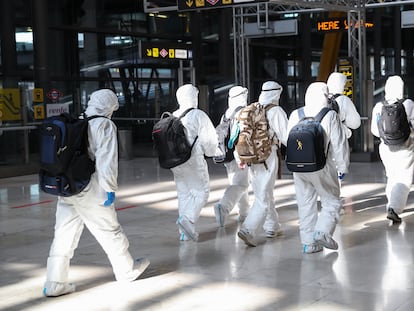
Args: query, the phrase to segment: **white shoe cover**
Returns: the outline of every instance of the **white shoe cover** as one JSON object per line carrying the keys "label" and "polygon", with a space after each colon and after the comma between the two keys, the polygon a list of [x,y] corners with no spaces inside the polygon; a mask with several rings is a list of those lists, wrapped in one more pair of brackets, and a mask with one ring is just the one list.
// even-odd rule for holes
{"label": "white shoe cover", "polygon": [[50,282],[46,282],[44,286],[43,292],[44,296],[49,297],[54,297],[63,295],[71,293],[75,291],[75,285],[71,283]]}
{"label": "white shoe cover", "polygon": [[131,282],[132,282],[136,280],[146,269],[149,266],[150,262],[148,258],[144,257],[143,257],[135,260],[135,267],[128,277],[120,281]]}

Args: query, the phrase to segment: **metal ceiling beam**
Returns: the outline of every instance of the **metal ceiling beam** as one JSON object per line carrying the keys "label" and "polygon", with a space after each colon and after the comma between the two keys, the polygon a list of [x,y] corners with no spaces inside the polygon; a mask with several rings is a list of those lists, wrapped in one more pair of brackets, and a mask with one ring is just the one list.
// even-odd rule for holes
{"label": "metal ceiling beam", "polygon": [[[304,0],[300,1],[284,0],[270,0],[267,2],[262,2],[251,5],[233,6],[234,44],[235,83],[249,87],[249,71],[248,38],[245,37],[244,30],[244,22],[249,18],[256,16],[259,28],[268,28],[269,20],[270,15],[279,14],[285,14],[289,12],[304,13],[310,13],[310,11],[338,11],[347,12],[348,16],[348,25],[351,25],[348,30],[348,56],[354,60],[356,71],[356,81],[364,83],[366,74],[365,63],[366,40],[365,37],[365,27],[358,27],[361,21],[365,21],[365,0]],[[361,84],[357,86],[362,103],[365,96],[364,92],[365,88]]]}
{"label": "metal ceiling beam", "polygon": [[366,5],[365,3],[366,8],[372,8],[389,6],[393,6],[398,5],[398,6],[405,5],[414,4],[414,1],[412,0],[397,0],[399,1],[393,0],[366,0]]}
{"label": "metal ceiling beam", "polygon": [[356,1],[346,0],[304,0],[300,1],[290,0],[269,0],[269,6],[277,6],[281,9],[276,10],[289,11],[302,11],[310,9],[324,10],[331,11],[344,11],[346,12],[352,9],[354,9]]}

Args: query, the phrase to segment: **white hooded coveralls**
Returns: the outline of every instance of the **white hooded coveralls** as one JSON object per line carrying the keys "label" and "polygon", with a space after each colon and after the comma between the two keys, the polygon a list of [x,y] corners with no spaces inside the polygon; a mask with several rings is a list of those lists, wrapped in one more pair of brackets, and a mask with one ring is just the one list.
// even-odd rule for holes
{"label": "white hooded coveralls", "polygon": [[[411,126],[411,136],[404,144],[391,146],[386,144],[380,138],[379,151],[380,157],[384,166],[387,178],[386,188],[385,190],[387,199],[386,210],[392,208],[396,214],[402,213],[406,205],[407,200],[412,182],[414,166],[414,149],[413,138],[414,116],[414,102],[410,99],[406,99],[403,103],[406,111],[407,117]],[[403,98],[404,81],[398,76],[392,76],[387,79],[385,86],[385,102],[392,104]],[[375,105],[372,112],[371,131],[374,136],[379,137],[378,121],[380,117],[383,104],[382,100]]]}
{"label": "white hooded coveralls", "polygon": [[360,115],[356,109],[355,105],[349,97],[343,94],[347,79],[345,75],[341,73],[337,72],[332,72],[328,78],[327,83],[328,89],[330,94],[342,94],[336,98],[339,108],[339,117],[348,138],[350,138],[352,134],[352,130],[359,128],[361,124],[361,120]]}
{"label": "white hooded coveralls", "polygon": [[253,236],[262,224],[265,232],[278,231],[280,228],[279,217],[275,205],[273,192],[279,167],[277,151],[279,142],[286,145],[287,137],[287,116],[283,108],[279,106],[279,101],[283,88],[277,82],[271,81],[267,81],[262,86],[262,90],[258,102],[264,106],[271,104],[278,105],[270,109],[266,113],[269,126],[269,133],[270,137],[274,137],[274,144],[270,155],[266,161],[267,168],[262,164],[252,164],[250,167],[250,174],[252,187],[254,195],[254,201],[247,217],[243,223],[242,228],[246,230]]}
{"label": "white hooded coveralls", "polygon": [[[239,214],[242,220],[247,216],[249,209],[249,199],[248,195],[249,177],[249,171],[247,168],[243,169],[240,168],[235,158],[230,162],[224,164],[227,173],[229,184],[226,188],[222,198],[219,203],[220,203],[226,215],[227,215],[231,212],[235,205],[237,205],[239,210]],[[229,91],[228,104],[228,108],[225,113],[225,118],[231,118],[234,112],[233,120],[237,120],[240,110],[234,113],[238,107],[244,107],[247,105],[248,89],[240,86],[234,86]]]}
{"label": "white hooded coveralls", "polygon": [[[218,143],[216,132],[214,126],[206,113],[199,109],[194,109],[185,115],[181,120],[187,132],[189,142],[192,144],[197,136],[199,136],[193,148],[190,159],[186,162],[171,169],[176,184],[178,200],[178,210],[179,216],[188,219],[192,227],[194,233],[195,231],[195,225],[199,218],[201,210],[207,202],[210,190],[208,166],[204,156],[210,157],[214,156]],[[174,116],[178,117],[189,108],[198,108],[198,89],[191,84],[187,84],[182,86],[177,90],[176,95],[177,101],[179,105],[179,109],[173,112]],[[180,236],[183,232],[179,228]]]}
{"label": "white hooded coveralls", "polygon": [[[346,135],[336,112],[332,110],[328,112],[322,120],[321,124],[325,132],[325,149],[327,153],[327,158],[325,167],[319,171],[302,173],[293,173],[298,209],[301,242],[305,245],[310,245],[314,243],[313,236],[315,231],[320,231],[332,235],[335,229],[339,216],[339,212],[342,205],[340,197],[340,186],[337,174],[337,170],[344,173],[348,173],[349,159],[349,152]],[[310,85],[306,91],[305,98],[304,114],[308,117],[315,117],[322,108],[327,106],[327,98],[328,92],[327,85],[322,82],[315,82]],[[288,132],[299,122],[299,117],[298,108],[290,114],[288,125]],[[319,195],[322,208],[318,217],[318,212],[317,201]]]}
{"label": "white hooded coveralls", "polygon": [[107,198],[107,192],[113,192],[117,191],[118,161],[117,128],[111,120],[106,119],[111,118],[113,111],[117,110],[119,105],[117,97],[114,92],[108,89],[102,89],[91,94],[86,112],[87,116],[99,115],[108,117],[106,118],[96,118],[89,121],[88,135],[89,141],[89,154],[96,162],[96,170],[91,177],[90,184],[80,193],[70,197],[58,197],[54,238],[47,261],[47,282],[67,283],[70,261],[78,244],[85,225],[103,248],[112,265],[113,271],[117,280],[130,280],[133,274],[133,259],[128,251],[129,243],[118,221],[114,205],[105,207],[103,204]]}

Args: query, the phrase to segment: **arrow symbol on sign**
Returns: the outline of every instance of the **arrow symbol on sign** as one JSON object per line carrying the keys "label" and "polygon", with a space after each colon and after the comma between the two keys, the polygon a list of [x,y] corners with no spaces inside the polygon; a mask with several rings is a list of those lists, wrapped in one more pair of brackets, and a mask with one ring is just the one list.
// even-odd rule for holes
{"label": "arrow symbol on sign", "polygon": [[147,49],[147,56],[150,56],[148,57],[152,56],[152,50],[151,49]]}
{"label": "arrow symbol on sign", "polygon": [[187,0],[186,3],[188,7],[191,7],[193,4],[194,3],[193,0]]}

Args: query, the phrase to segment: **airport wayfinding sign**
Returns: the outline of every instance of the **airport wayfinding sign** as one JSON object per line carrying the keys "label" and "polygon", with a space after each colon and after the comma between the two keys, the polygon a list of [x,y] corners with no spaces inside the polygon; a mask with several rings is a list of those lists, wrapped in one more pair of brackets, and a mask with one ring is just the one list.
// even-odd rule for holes
{"label": "airport wayfinding sign", "polygon": [[141,52],[143,58],[173,60],[188,60],[193,58],[192,50],[190,45],[176,45],[170,42],[163,43],[157,42],[142,42],[142,48]]}
{"label": "airport wayfinding sign", "polygon": [[269,0],[213,0],[177,0],[178,11],[185,11],[192,10],[207,9],[218,8],[222,7],[239,5],[244,4],[262,2],[266,2]]}

